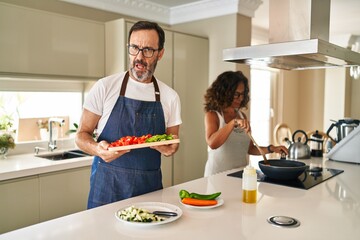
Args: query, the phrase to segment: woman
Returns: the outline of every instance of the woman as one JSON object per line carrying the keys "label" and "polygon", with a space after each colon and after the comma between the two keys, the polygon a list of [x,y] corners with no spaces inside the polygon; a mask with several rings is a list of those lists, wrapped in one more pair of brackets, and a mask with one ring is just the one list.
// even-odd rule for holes
{"label": "woman", "polygon": [[[248,132],[251,132],[251,127],[246,115],[240,110],[246,109],[249,101],[249,90],[248,79],[239,71],[228,71],[219,75],[217,78],[207,90],[205,96],[205,125],[206,139],[208,146],[208,159],[205,168],[205,176],[207,176],[235,168],[242,167],[247,165],[246,154],[257,155],[262,155],[247,135]],[[261,147],[263,153],[284,153],[288,154],[287,148],[283,146],[276,146],[270,145],[267,147]]]}

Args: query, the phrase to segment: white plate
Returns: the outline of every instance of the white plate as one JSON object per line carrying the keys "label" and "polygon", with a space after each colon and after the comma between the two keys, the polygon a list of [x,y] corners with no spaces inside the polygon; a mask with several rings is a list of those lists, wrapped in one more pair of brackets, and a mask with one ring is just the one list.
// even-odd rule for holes
{"label": "white plate", "polygon": [[154,146],[166,145],[170,144],[179,143],[180,141],[180,139],[171,139],[173,140],[168,140],[155,142],[139,144],[128,145],[126,146],[113,147],[108,149],[110,151],[115,151],[128,150],[133,149],[144,148]]}
{"label": "white plate", "polygon": [[[127,224],[139,226],[151,226],[165,224],[172,222],[178,219],[182,216],[182,210],[178,207],[174,205],[166,203],[158,202],[141,202],[139,203],[134,203],[130,205],[124,207],[115,212],[115,217],[120,221]],[[164,221],[154,222],[132,222],[124,220],[118,217],[118,213],[127,208],[131,206],[133,206],[137,208],[142,208],[150,212],[157,211],[165,211],[176,212],[178,216],[172,217],[164,217],[165,219]]]}
{"label": "white plate", "polygon": [[206,206],[197,206],[185,204],[181,202],[181,199],[180,202],[181,204],[185,206],[190,208],[203,209],[209,209],[218,207],[224,204],[224,200],[221,198],[217,198],[216,201],[217,199],[217,203],[216,205]]}

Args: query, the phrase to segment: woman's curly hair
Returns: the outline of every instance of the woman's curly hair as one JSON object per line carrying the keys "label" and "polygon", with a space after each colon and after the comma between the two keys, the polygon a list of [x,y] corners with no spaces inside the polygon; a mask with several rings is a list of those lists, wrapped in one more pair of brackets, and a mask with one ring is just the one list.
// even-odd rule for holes
{"label": "woman's curly hair", "polygon": [[212,111],[220,111],[225,108],[231,105],[233,101],[235,93],[239,83],[243,83],[245,88],[244,91],[244,97],[242,102],[240,108],[244,108],[247,109],[247,105],[250,99],[249,94],[249,87],[248,80],[241,71],[226,71],[219,75],[217,78],[207,90],[204,96],[205,101],[204,106],[205,112]]}

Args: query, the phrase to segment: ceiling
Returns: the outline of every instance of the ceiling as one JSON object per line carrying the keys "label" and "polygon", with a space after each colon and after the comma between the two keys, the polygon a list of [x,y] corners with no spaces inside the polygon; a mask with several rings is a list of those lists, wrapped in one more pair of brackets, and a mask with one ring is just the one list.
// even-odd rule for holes
{"label": "ceiling", "polygon": [[[145,19],[165,23],[170,25],[185,22],[197,20],[212,17],[224,15],[236,12],[252,17],[253,26],[266,30],[268,29],[269,19],[269,0],[60,0],[67,2],[118,13],[137,17],[141,16]],[[330,27],[330,42],[346,47],[350,36],[355,35],[360,36],[360,0],[331,0]]]}

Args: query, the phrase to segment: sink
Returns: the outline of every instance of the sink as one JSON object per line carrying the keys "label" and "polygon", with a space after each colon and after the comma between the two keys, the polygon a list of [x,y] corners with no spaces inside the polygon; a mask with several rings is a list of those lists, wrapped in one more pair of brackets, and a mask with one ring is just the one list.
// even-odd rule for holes
{"label": "sink", "polygon": [[64,160],[77,158],[89,156],[92,156],[80,150],[76,149],[77,150],[72,150],[61,152],[56,152],[41,154],[35,155],[36,157],[43,158],[50,160],[56,161],[60,160]]}

